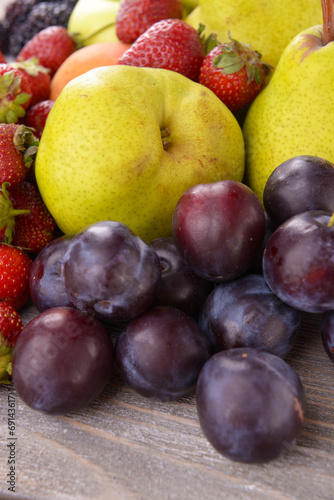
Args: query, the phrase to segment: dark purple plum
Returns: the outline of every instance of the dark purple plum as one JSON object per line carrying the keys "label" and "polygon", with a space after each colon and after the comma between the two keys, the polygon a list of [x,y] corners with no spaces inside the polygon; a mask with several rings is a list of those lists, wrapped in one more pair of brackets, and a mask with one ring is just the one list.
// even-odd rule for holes
{"label": "dark purple plum", "polygon": [[306,312],[320,313],[334,308],[334,227],[331,221],[331,214],[321,211],[308,211],[290,218],[277,228],[266,245],[263,258],[263,274],[268,285],[279,298],[291,306]]}
{"label": "dark purple plum", "polygon": [[201,184],[191,187],[180,197],[174,211],[172,221],[172,231],[182,256],[190,268],[197,274],[203,278],[217,282],[229,281],[240,276],[248,270],[256,257],[263,241],[265,233],[265,214],[261,204],[253,191],[243,183],[230,180],[226,180],[213,183]]}
{"label": "dark purple plum", "polygon": [[150,244],[159,257],[162,271],[160,284],[156,294],[154,304],[157,305],[165,305],[175,307],[181,310],[192,317],[197,317],[202,304],[213,288],[212,282],[197,275],[190,269],[181,256],[175,241],[173,237],[162,237],[153,240]]}
{"label": "dark purple plum", "polygon": [[91,225],[73,237],[62,260],[62,273],[66,291],[70,299],[77,308],[90,314],[106,322],[130,320],[148,309],[153,301],[161,279],[161,270],[160,261],[154,250],[122,223],[114,221],[102,221]]}
{"label": "dark purple plum", "polygon": [[241,347],[251,347],[265,351],[283,358],[289,353],[293,346],[301,323],[301,311],[291,307],[280,300],[268,287],[262,275],[244,275],[231,282],[221,284],[214,289],[205,301],[199,317],[199,325],[207,335],[214,351],[217,352],[223,350]]}
{"label": "dark purple plum", "polygon": [[292,447],[302,427],[306,402],[304,388],[298,376],[290,366],[282,359],[269,353],[250,348],[238,348],[216,353],[206,362],[198,377],[197,390],[197,411],[202,430],[207,439],[220,454],[232,460],[247,463],[264,463],[277,458],[283,451]]}
{"label": "dark purple plum", "polygon": [[321,326],[321,333],[322,341],[325,351],[330,359],[334,364],[334,311],[328,311],[324,313]]}
{"label": "dark purple plum", "polygon": [[156,306],[131,321],[123,332],[118,337],[115,349],[116,365],[123,380],[134,390],[143,396],[154,400],[165,401],[175,400],[189,393],[195,389],[197,378],[201,368],[210,356],[210,347],[207,339],[195,320],[178,309],[166,306]]}
{"label": "dark purple plum", "polygon": [[308,155],[300,155],[287,160],[277,167],[271,174],[266,183],[263,196],[263,201],[265,209],[269,216],[277,226],[293,216],[311,210],[319,210],[334,213],[334,164],[322,158]]}
{"label": "dark purple plum", "polygon": [[97,320],[76,309],[67,307],[58,307],[44,311],[34,318],[25,326],[20,335],[14,350],[12,362],[12,377],[14,386],[18,394],[25,403],[36,410],[49,414],[64,414],[82,409],[88,405],[97,398],[104,388],[111,374],[113,363],[113,346],[110,335],[103,324]]}
{"label": "dark purple plum", "polygon": [[33,302],[38,311],[41,312],[50,308],[60,306],[73,306],[66,292],[64,282],[61,273],[61,260],[67,249],[72,237],[64,235],[52,241],[41,250],[35,258],[31,266],[29,280],[30,295]]}

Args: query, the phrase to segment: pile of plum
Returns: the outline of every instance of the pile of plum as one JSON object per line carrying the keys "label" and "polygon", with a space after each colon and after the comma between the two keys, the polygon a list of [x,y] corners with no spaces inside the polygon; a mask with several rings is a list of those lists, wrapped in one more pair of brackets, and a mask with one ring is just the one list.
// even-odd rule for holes
{"label": "pile of plum", "polygon": [[[199,421],[205,436],[220,453],[233,460],[245,462],[265,462],[273,459],[294,443],[302,426],[305,407],[305,392],[299,377],[284,359],[293,347],[299,328],[303,311],[323,314],[322,333],[324,348],[334,363],[334,165],[320,158],[299,155],[278,166],[267,181],[262,206],[255,194],[243,183],[229,180],[194,186],[183,194],[175,207],[172,223],[172,236],[145,242],[121,222],[103,221],[93,224],[74,236],[62,236],[53,241],[39,253],[32,265],[30,279],[31,296],[39,314],[24,327],[15,348],[13,358],[13,383],[22,400],[34,409],[51,414],[62,414],[78,410],[89,404],[102,392],[115,366],[126,384],[143,396],[160,401],[171,401],[195,391]],[[114,344],[109,330],[120,322],[125,323]]]}

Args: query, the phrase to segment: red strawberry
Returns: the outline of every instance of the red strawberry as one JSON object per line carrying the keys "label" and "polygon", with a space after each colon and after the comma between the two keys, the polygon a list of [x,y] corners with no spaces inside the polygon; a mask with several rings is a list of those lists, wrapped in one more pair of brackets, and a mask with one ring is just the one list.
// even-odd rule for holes
{"label": "red strawberry", "polygon": [[38,141],[31,129],[23,125],[0,123],[0,185],[7,181],[12,186],[24,180],[25,177],[34,160],[38,146]]}
{"label": "red strawberry", "polygon": [[38,58],[39,64],[50,70],[51,79],[58,68],[65,60],[76,48],[75,42],[68,32],[66,28],[61,26],[51,26],[42,30],[31,38],[23,47],[17,56],[16,61],[26,60],[34,56]]}
{"label": "red strawberry", "polygon": [[42,66],[38,63],[38,59],[36,57],[32,57],[28,59],[18,62],[14,62],[10,63],[10,67],[17,68],[25,72],[28,78],[32,95],[31,102],[30,100],[29,107],[30,107],[39,102],[48,99],[50,90],[50,86],[51,78],[49,69]]}
{"label": "red strawberry", "polygon": [[201,40],[198,32],[184,21],[177,19],[166,19],[158,22],[154,24],[137,39],[134,43],[119,59],[118,64],[143,67],[164,68],[180,73],[192,80],[197,81],[200,69],[204,56]]}
{"label": "red strawberry", "polygon": [[2,187],[0,201],[0,219],[1,225],[0,238],[2,237],[4,242],[12,244],[14,246],[23,248],[27,252],[37,253],[53,239],[55,224],[54,220],[45,205],[37,187],[33,184],[23,180],[22,182],[12,187],[7,188],[5,184]]}
{"label": "red strawberry", "polygon": [[5,244],[0,244],[0,301],[7,301],[14,309],[18,310],[24,306],[30,297],[29,288],[29,274],[32,261],[26,252],[21,249]]}
{"label": "red strawberry", "polygon": [[14,69],[7,64],[0,64],[0,123],[17,123],[18,119],[26,115],[26,110],[30,103],[32,95],[30,88],[29,81],[26,74],[18,69]]}
{"label": "red strawberry", "polygon": [[131,44],[152,25],[157,22],[164,19],[182,19],[183,10],[181,0],[121,0],[116,19],[116,32],[117,36],[122,42]]}
{"label": "red strawberry", "polygon": [[14,348],[19,336],[23,329],[23,324],[19,314],[8,302],[0,302],[0,383],[9,383],[11,374],[11,361]]}
{"label": "red strawberry", "polygon": [[51,100],[46,100],[39,102],[30,108],[27,113],[25,120],[26,125],[33,128],[36,136],[40,139],[41,136],[44,129],[47,117],[55,101]]}
{"label": "red strawberry", "polygon": [[216,46],[205,57],[201,67],[199,78],[199,83],[211,89],[233,113],[247,106],[256,96],[264,86],[266,74],[271,66],[261,61],[261,55],[256,51],[252,50],[248,44],[242,44],[230,38],[230,42],[224,43]]}

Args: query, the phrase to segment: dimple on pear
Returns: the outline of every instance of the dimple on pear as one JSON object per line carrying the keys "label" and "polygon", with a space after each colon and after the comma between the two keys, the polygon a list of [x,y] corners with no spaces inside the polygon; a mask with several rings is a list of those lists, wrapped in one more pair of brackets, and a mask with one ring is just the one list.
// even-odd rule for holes
{"label": "dimple on pear", "polygon": [[273,170],[286,160],[298,155],[310,155],[322,157],[334,163],[334,143],[333,139],[334,125],[334,41],[323,44],[324,25],[317,25],[302,32],[292,40],[283,53],[272,78],[268,85],[253,102],[247,114],[243,129],[246,148],[246,169],[245,180],[261,200],[267,179]]}

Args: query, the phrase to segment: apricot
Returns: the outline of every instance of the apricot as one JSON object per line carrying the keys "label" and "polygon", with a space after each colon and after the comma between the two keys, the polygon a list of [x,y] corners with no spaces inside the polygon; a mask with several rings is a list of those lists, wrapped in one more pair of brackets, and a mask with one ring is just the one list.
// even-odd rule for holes
{"label": "apricot", "polygon": [[86,46],[79,49],[74,52],[64,61],[55,74],[51,81],[50,88],[50,99],[55,101],[58,96],[65,85],[74,78],[96,67],[107,66],[117,64],[120,57],[131,45],[118,41],[115,42],[102,42]]}

